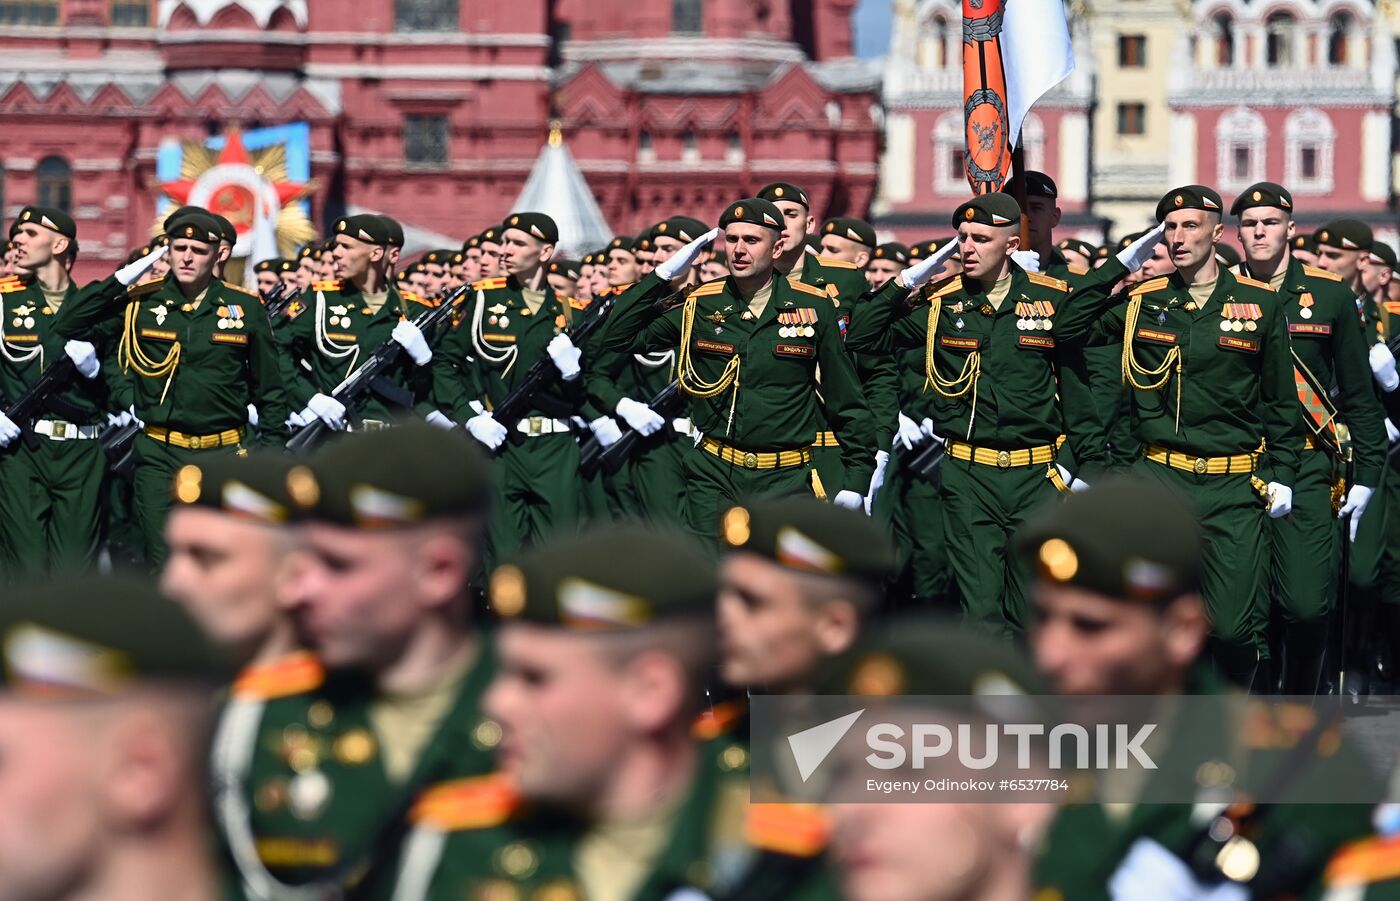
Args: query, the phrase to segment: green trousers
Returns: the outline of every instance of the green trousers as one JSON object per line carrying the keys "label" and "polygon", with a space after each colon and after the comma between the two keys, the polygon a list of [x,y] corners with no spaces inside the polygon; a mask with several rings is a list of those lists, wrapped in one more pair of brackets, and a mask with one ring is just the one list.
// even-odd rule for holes
{"label": "green trousers", "polygon": [[16,495],[22,512],[15,529],[21,575],[39,577],[54,573],[79,571],[91,566],[98,549],[104,523],[106,459],[97,440],[56,441],[40,435],[36,447],[23,445],[11,451],[15,464],[4,477],[17,482],[6,489],[4,493]]}
{"label": "green trousers", "polygon": [[[827,497],[832,498],[845,487],[844,463],[840,446],[820,447],[813,446],[811,450],[814,469]],[[860,488],[852,488],[864,492],[864,485]]]}
{"label": "green trousers", "polygon": [[687,492],[684,467],[685,453],[694,448],[691,439],[674,431],[669,426],[661,432],[647,439],[627,466],[638,507],[630,515],[644,517],[653,521],[684,526],[684,510]]}
{"label": "green trousers", "polygon": [[1278,608],[1284,629],[1284,641],[1290,652],[1306,660],[1322,653],[1326,644],[1327,616],[1333,608],[1337,591],[1341,530],[1332,510],[1331,493],[1334,464],[1328,455],[1320,451],[1307,451],[1293,487],[1293,510],[1289,519],[1267,519],[1270,555],[1269,574],[1270,593]]}
{"label": "green trousers", "polygon": [[[968,625],[995,635],[1012,638],[1026,631],[1028,616],[1028,569],[1012,548],[1013,535],[1040,506],[1057,500],[1061,494],[1049,477],[1046,463],[1005,469],[947,457],[941,465],[944,538],[948,565],[961,598],[964,620]],[[915,521],[914,529],[929,528],[923,522]]]}
{"label": "green trousers", "polygon": [[572,433],[557,433],[526,438],[519,444],[506,444],[496,463],[497,499],[490,526],[490,558],[492,567],[520,550],[554,535],[577,530],[580,520],[579,449]]}
{"label": "green trousers", "polygon": [[938,485],[915,475],[904,467],[905,453],[901,451],[895,453],[887,466],[885,481],[872,508],[872,517],[890,527],[900,553],[902,575],[900,581],[917,603],[941,606],[951,595],[951,577],[946,549],[943,520],[943,504]]}
{"label": "green trousers", "polygon": [[1267,621],[1268,519],[1264,502],[1251,485],[1250,474],[1196,474],[1175,469],[1143,459],[1136,466],[1134,471],[1180,492],[1195,509],[1205,537],[1201,581],[1202,591],[1212,625],[1217,666],[1231,679],[1247,686],[1258,662],[1270,655],[1265,635]]}
{"label": "green trousers", "polygon": [[1387,554],[1388,534],[1394,530],[1393,523],[1398,517],[1395,511],[1400,508],[1400,474],[1391,465],[1382,468],[1382,477],[1360,522],[1356,541],[1352,544],[1349,562],[1349,580],[1352,588],[1364,592],[1379,586],[1400,599],[1400,588],[1390,589],[1388,585],[1382,586]]}
{"label": "green trousers", "polygon": [[168,547],[164,538],[164,523],[173,500],[174,476],[183,466],[246,451],[242,444],[192,450],[158,442],[143,434],[137,436],[134,448],[135,460],[132,491],[136,518],[146,555],[146,562],[152,571],[159,571],[168,554]]}
{"label": "green trousers", "polygon": [[785,496],[811,493],[812,468],[808,465],[795,466],[776,469],[749,469],[731,464],[698,447],[683,445],[683,461],[685,484],[685,522],[690,531],[709,548],[719,549],[719,531],[723,514],[738,503],[759,497]]}

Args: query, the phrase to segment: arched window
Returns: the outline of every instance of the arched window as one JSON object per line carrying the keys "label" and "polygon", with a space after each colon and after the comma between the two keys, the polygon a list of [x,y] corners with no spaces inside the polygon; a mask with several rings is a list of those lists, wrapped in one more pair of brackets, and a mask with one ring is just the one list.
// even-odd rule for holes
{"label": "arched window", "polygon": [[1295,40],[1296,22],[1292,14],[1280,12],[1272,15],[1266,20],[1266,64],[1271,67],[1289,67],[1295,64]]}
{"label": "arched window", "polygon": [[916,64],[919,69],[926,71],[940,71],[949,67],[949,26],[946,18],[940,13],[925,20],[920,29],[916,52]]}
{"label": "arched window", "polygon": [[0,4],[0,25],[35,26],[53,26],[59,24],[59,0],[8,0]]}
{"label": "arched window", "polygon": [[60,157],[50,155],[39,162],[36,173],[37,188],[36,199],[36,206],[54,208],[71,214],[72,198],[72,171],[70,165]]}
{"label": "arched window", "polygon": [[966,168],[966,148],[963,112],[959,111],[946,113],[936,121],[933,134],[934,152],[934,190],[938,195],[965,195],[968,191]]}
{"label": "arched window", "polygon": [[1218,150],[1217,165],[1217,180],[1220,187],[1229,190],[1240,190],[1252,183],[1263,179],[1266,168],[1267,127],[1261,114],[1243,107],[1236,107],[1222,115],[1217,126],[1216,142]]}
{"label": "arched window", "polygon": [[655,152],[651,135],[646,131],[641,131],[638,137],[637,158],[639,162],[653,162],[655,159]]}
{"label": "arched window", "polygon": [[1214,60],[1216,65],[1220,67],[1229,67],[1234,65],[1235,57],[1235,36],[1233,19],[1226,13],[1222,12],[1217,14],[1212,21],[1212,29],[1214,41]]}
{"label": "arched window", "polygon": [[1028,113],[1022,123],[1020,141],[1024,151],[1025,167],[1030,170],[1045,171],[1045,130],[1042,120],[1034,113]]}
{"label": "arched window", "polygon": [[692,130],[687,130],[682,137],[682,142],[681,161],[689,163],[695,163],[701,161],[701,156],[697,134]]}
{"label": "arched window", "polygon": [[1308,107],[1292,111],[1285,123],[1285,181],[1296,194],[1327,194],[1333,190],[1334,182],[1333,164],[1336,130],[1327,114],[1315,108]]}
{"label": "arched window", "polygon": [[732,130],[727,134],[725,160],[729,163],[735,164],[744,162],[745,157],[745,152],[741,135],[737,130]]}
{"label": "arched window", "polygon": [[459,24],[458,0],[395,0],[395,30],[401,32],[424,31],[456,31]]}
{"label": "arched window", "polygon": [[1350,42],[1353,30],[1354,20],[1348,12],[1339,12],[1330,19],[1329,26],[1327,53],[1328,64],[1335,66],[1344,66],[1350,64]]}
{"label": "arched window", "polygon": [[703,5],[702,0],[672,0],[672,32],[679,34],[699,34],[703,32]]}

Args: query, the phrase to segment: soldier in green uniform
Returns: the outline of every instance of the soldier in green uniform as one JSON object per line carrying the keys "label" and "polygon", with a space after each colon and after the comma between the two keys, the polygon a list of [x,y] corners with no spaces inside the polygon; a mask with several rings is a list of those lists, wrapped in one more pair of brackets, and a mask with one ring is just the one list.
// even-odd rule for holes
{"label": "soldier in green uniform", "polygon": [[897,242],[886,242],[876,247],[865,270],[866,279],[871,291],[876,291],[890,279],[899,274],[910,263],[909,247]]}
{"label": "soldier in green uniform", "polygon": [[712,231],[676,253],[642,282],[649,300],[614,312],[604,342],[605,349],[626,353],[676,349],[679,386],[690,398],[690,419],[705,437],[685,455],[686,520],[693,533],[712,542],[714,524],[734,500],[754,496],[805,493],[813,490],[811,442],[823,418],[817,390],[841,445],[845,483],[823,487],[835,503],[860,508],[874,468],[871,415],[850,359],[842,346],[836,312],[826,291],[780,276],[774,265],[783,252],[783,213],[770,202],[753,197],[730,204],[721,216],[731,277],[692,289],[682,304],[660,311],[653,302],[669,293],[667,280],[690,265],[717,235]]}
{"label": "soldier in green uniform", "polygon": [[[1328,618],[1336,596],[1340,554],[1334,516],[1351,519],[1347,540],[1354,541],[1371,497],[1380,482],[1386,444],[1382,411],[1372,388],[1360,326],[1355,316],[1355,298],[1338,276],[1293,260],[1288,245],[1294,208],[1292,196],[1284,187],[1264,181],[1246,188],[1232,206],[1246,260],[1237,273],[1268,284],[1276,292],[1288,322],[1295,387],[1308,445],[1294,484],[1292,517],[1269,521],[1271,556],[1269,585],[1283,615],[1282,692],[1291,695],[1314,694],[1318,688],[1327,636]],[[1352,485],[1340,485],[1347,474],[1343,450],[1332,422],[1339,410],[1351,436]],[[1325,393],[1335,384],[1338,391],[1336,404]]]}
{"label": "soldier in green uniform", "polygon": [[[579,520],[578,449],[569,420],[585,403],[580,349],[574,346],[565,330],[583,313],[576,304],[554,294],[545,277],[559,237],[556,223],[543,213],[523,212],[509,216],[499,239],[506,274],[475,282],[451,331],[444,335],[434,367],[434,400],[451,421],[464,423],[469,433],[491,451],[500,451],[498,471],[499,499],[492,518],[491,553],[496,561],[553,533],[575,529]],[[499,422],[489,409],[504,400],[539,360],[548,359],[558,372],[558,380],[534,396],[528,416],[512,422]]]}
{"label": "soldier in green uniform", "polygon": [[635,252],[635,241],[631,236],[619,235],[610,241],[606,250],[607,285],[613,288],[625,288],[638,282],[642,276],[640,265]]}
{"label": "soldier in green uniform", "polygon": [[1378,329],[1378,318],[1374,306],[1374,299],[1367,290],[1364,272],[1370,264],[1370,252],[1374,243],[1373,231],[1365,223],[1351,219],[1342,219],[1331,222],[1313,235],[1317,246],[1317,267],[1340,278],[1343,284],[1352,291],[1365,330],[1367,347],[1381,340]]}
{"label": "soldier in green uniform", "polygon": [[[1085,279],[1073,293],[1065,281],[1024,271],[1010,256],[1019,249],[1019,205],[1007,194],[988,194],[961,205],[955,213],[964,274],[940,281],[928,292],[930,305],[913,310],[905,301],[907,287],[920,287],[938,268],[951,246],[910,268],[863,307],[851,329],[847,344],[858,350],[924,349],[918,365],[933,399],[928,411],[936,438],[948,446],[939,484],[947,545],[977,549],[948,556],[967,621],[996,634],[1014,635],[1026,629],[1025,571],[1009,552],[1010,537],[1033,508],[1069,490],[1076,478],[1057,462],[1059,436],[1073,433],[1089,412],[1061,403],[1055,360],[1088,334],[1096,308],[1121,273],[1140,265],[1140,256],[1130,252]],[[1081,468],[1101,463],[1088,448],[1077,462]]]}
{"label": "soldier in green uniform", "polygon": [[[1203,654],[1212,628],[1200,586],[1209,565],[1209,525],[1199,523],[1181,491],[1135,474],[1109,478],[1035,518],[1018,538],[1018,550],[1035,569],[1036,626],[1029,635],[1036,662],[1060,694],[1165,697],[1222,693],[1224,689]],[[1041,848],[1036,871],[1037,897],[1077,899],[1159,897],[1295,897],[1316,881],[1331,851],[1367,830],[1366,808],[1358,805],[1261,805],[1251,808],[1207,804],[1209,786],[1203,784],[1200,803],[1160,804],[1154,803],[1072,804],[1062,809]],[[1259,747],[1227,751],[1247,755],[1230,763],[1244,768]],[[1153,756],[1167,770],[1170,747]]]}
{"label": "soldier in green uniform", "polygon": [[[336,280],[314,282],[303,295],[299,307],[289,310],[290,320],[278,330],[291,405],[298,410],[291,423],[300,426],[319,418],[333,430],[374,430],[413,415],[416,406],[426,404],[431,387],[433,353],[427,337],[409,320],[432,304],[418,294],[399,290],[390,282],[392,234],[383,217],[365,214],[340,218],[334,225]],[[332,396],[334,389],[378,348],[392,339],[405,349],[398,364],[379,377],[399,392],[372,390],[359,410],[350,411]],[[295,364],[296,359],[307,361],[310,370]]]}
{"label": "soldier in green uniform", "polygon": [[279,258],[275,258],[261,261],[254,266],[254,270],[256,278],[256,289],[259,295],[265,300],[281,282],[280,274],[281,266],[285,261]]}
{"label": "soldier in green uniform", "polygon": [[[163,521],[171,500],[170,485],[177,470],[185,464],[246,448],[250,404],[262,413],[260,441],[269,445],[286,439],[284,423],[289,414],[277,349],[257,297],[213,278],[220,247],[219,225],[205,213],[193,212],[167,221],[172,271],[166,279],[147,281],[128,289],[118,359],[123,372],[129,374],[135,416],[144,426],[135,442],[133,485],[136,517],[151,566],[158,568],[164,560]],[[122,309],[99,296],[71,304],[72,327],[79,332],[109,319]]]}
{"label": "soldier in green uniform", "polygon": [[286,898],[285,884],[313,884],[319,892],[333,891],[360,878],[418,792],[447,773],[488,773],[498,730],[479,716],[480,699],[494,668],[492,643],[471,623],[471,579],[478,570],[490,492],[488,464],[465,436],[417,422],[330,443],[289,474],[285,486],[297,513],[300,550],[282,595],[302,641],[331,675],[321,682],[314,667],[293,658],[238,681],[221,722],[213,757],[220,825],[247,888],[256,897]]}
{"label": "soldier in green uniform", "polygon": [[499,277],[507,275],[504,265],[501,243],[502,226],[497,225],[483,230],[479,237],[480,259],[479,263],[480,271],[480,279],[486,279]]}
{"label": "soldier in green uniform", "polygon": [[1267,283],[1230,273],[1218,264],[1213,250],[1222,233],[1223,202],[1213,189],[1193,184],[1169,191],[1156,208],[1177,271],[1142,283],[1129,291],[1126,306],[1117,298],[1096,324],[1095,340],[1117,344],[1122,350],[1123,380],[1130,386],[1133,433],[1143,447],[1137,470],[1188,495],[1202,520],[1209,543],[1201,579],[1215,634],[1217,662],[1229,677],[1248,686],[1270,653],[1265,639],[1268,529],[1265,520],[1288,516],[1304,443],[1284,308]]}
{"label": "soldier in green uniform", "polygon": [[560,259],[552,259],[548,266],[547,273],[547,280],[557,296],[568,298],[577,298],[580,275],[580,264],[576,261]]}
{"label": "soldier in green uniform", "polygon": [[863,272],[873,259],[878,242],[874,229],[868,222],[850,217],[835,217],[826,221],[822,227],[820,238],[821,253],[824,257],[850,263]]}
{"label": "soldier in green uniform", "polygon": [[47,369],[67,356],[77,369],[74,377],[39,410],[30,442],[21,437],[20,428],[0,411],[0,569],[15,575],[37,576],[62,569],[87,567],[96,556],[104,525],[106,460],[95,438],[107,423],[107,409],[125,409],[113,361],[119,329],[114,321],[92,329],[74,327],[69,313],[83,302],[108,304],[155,261],[148,256],[121,270],[121,281],[114,277],[78,289],[69,274],[78,252],[75,220],[58,210],[25,206],[17,218],[13,237],[19,274],[0,281],[0,397],[5,407],[17,401]]}

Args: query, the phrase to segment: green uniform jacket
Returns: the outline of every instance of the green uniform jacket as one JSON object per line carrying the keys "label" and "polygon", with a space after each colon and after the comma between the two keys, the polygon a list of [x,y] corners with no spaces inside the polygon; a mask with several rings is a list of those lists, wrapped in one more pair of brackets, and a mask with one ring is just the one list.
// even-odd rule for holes
{"label": "green uniform jacket", "polygon": [[[755,453],[805,448],[829,423],[841,445],[846,486],[826,486],[830,494],[845,488],[864,493],[873,472],[875,447],[870,411],[850,358],[842,344],[835,310],[826,293],[804,285],[794,285],[774,272],[771,297],[761,317],[748,321],[741,316],[747,305],[729,278],[707,282],[689,295],[695,303],[693,321],[684,323],[686,304],[658,314],[654,304],[668,286],[652,273],[643,280],[649,300],[615,311],[604,346],[618,352],[646,352],[676,347],[689,360],[699,381],[715,383],[736,358],[739,362],[737,383],[707,399],[691,394],[691,420],[706,435]],[[689,346],[681,347],[682,333],[689,328]],[[826,406],[825,417],[817,398],[818,389]]]}
{"label": "green uniform jacket", "polygon": [[[1076,410],[1061,410],[1055,366],[1062,345],[1083,338],[1091,326],[1100,298],[1108,294],[1122,267],[1112,263],[1086,277],[1084,285],[1072,294],[1066,282],[1037,274],[1028,274],[1012,263],[1010,289],[998,312],[987,303],[980,285],[959,275],[937,283],[928,294],[942,305],[934,322],[932,306],[921,304],[912,309],[903,302],[906,290],[896,285],[888,286],[860,312],[847,340],[850,346],[886,352],[934,345],[925,363],[931,363],[942,378],[952,380],[971,366],[970,354],[980,353],[980,376],[962,397],[946,398],[932,389],[931,417],[942,436],[998,449],[1017,449],[1056,444],[1061,435],[1077,429]],[[1085,448],[1087,459],[1077,460],[1081,466],[1101,465],[1103,448]],[[1018,314],[1018,305],[1034,306],[1037,315]],[[901,311],[904,317],[890,322]]]}
{"label": "green uniform jacket", "polygon": [[[460,423],[477,414],[470,402],[481,402],[489,409],[506,398],[538,360],[548,360],[547,345],[581,312],[546,288],[544,300],[537,314],[530,313],[518,282],[512,277],[497,277],[476,282],[462,304],[461,311],[435,351],[433,363],[434,387],[433,399],[439,409]],[[530,414],[567,419],[582,407],[584,400],[584,376],[569,382],[558,379],[535,395]],[[514,429],[516,423],[501,423],[508,429]]]}
{"label": "green uniform jacket", "polygon": [[[286,440],[285,422],[290,413],[277,347],[257,296],[214,280],[197,308],[191,311],[173,276],[131,287],[120,367],[130,375],[136,416],[148,426],[205,436],[248,425],[248,405],[257,406],[261,427],[258,434],[264,444],[280,444]],[[175,359],[174,372],[161,372],[159,363]]]}
{"label": "green uniform jacket", "polygon": [[589,399],[602,414],[615,415],[616,404],[626,396],[641,403],[647,403],[675,379],[675,354],[673,349],[645,354],[626,353],[608,349],[606,334],[613,327],[614,317],[619,310],[638,304],[652,302],[641,283],[616,288],[618,294],[608,320],[595,334],[585,374]]}
{"label": "green uniform jacket", "polygon": [[1387,445],[1382,409],[1373,388],[1361,321],[1357,314],[1355,297],[1338,276],[1292,259],[1278,294],[1286,319],[1293,353],[1322,385],[1329,388],[1335,384],[1341,391],[1340,407],[1351,434],[1354,459],[1354,478],[1357,484],[1374,487],[1379,483]]}
{"label": "green uniform jacket", "polygon": [[[1075,423],[1075,428],[1067,432],[1067,446],[1074,458],[1074,464],[1069,467],[1076,476],[1091,481],[1098,473],[1094,461],[1086,467],[1082,460],[1109,462],[1107,452],[1110,442],[1108,425],[1102,412],[1101,401],[1094,396],[1094,386],[1100,381],[1118,383],[1116,360],[1110,372],[1099,372],[1095,368],[1101,362],[1076,348],[1061,348],[1057,356],[1057,374],[1062,405]],[[1042,274],[1067,282],[1072,292],[1089,281],[1091,270],[1070,266],[1058,249],[1052,249],[1048,262],[1042,260]]]}
{"label": "green uniform jacket", "polygon": [[[1188,312],[1189,288],[1177,273],[1137,285],[1128,295],[1143,300],[1133,335],[1126,335],[1127,305],[1119,303],[1103,315],[1091,340],[1114,344],[1129,341],[1137,362],[1148,369],[1159,368],[1173,347],[1180,350],[1181,375],[1173,374],[1160,391],[1132,390],[1133,428],[1139,441],[1194,455],[1233,455],[1253,452],[1267,442],[1257,470],[1262,480],[1292,486],[1300,464],[1304,438],[1289,349],[1287,322],[1279,297],[1264,284],[1239,278],[1222,269],[1214,291],[1201,309]],[[1255,330],[1222,331],[1222,322],[1229,322],[1227,303],[1258,306]]]}
{"label": "green uniform jacket", "polygon": [[[387,299],[376,312],[366,306],[358,289],[348,279],[313,283],[303,294],[294,314],[276,330],[277,340],[284,346],[282,360],[294,412],[303,409],[315,393],[331,395],[337,386],[386,342],[401,319],[412,319],[432,305],[415,295],[390,285]],[[432,368],[417,366],[405,352],[398,363],[380,376],[408,390],[414,405],[427,399],[431,389]],[[407,411],[391,404],[371,390],[353,418],[386,421],[404,416]],[[310,373],[297,362],[302,359],[310,365]],[[432,344],[434,335],[424,336]]]}

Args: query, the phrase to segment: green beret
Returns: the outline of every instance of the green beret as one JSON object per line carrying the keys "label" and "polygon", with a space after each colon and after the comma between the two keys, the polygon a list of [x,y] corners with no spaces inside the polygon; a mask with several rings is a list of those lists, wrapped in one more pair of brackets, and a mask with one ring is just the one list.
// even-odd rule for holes
{"label": "green beret", "polygon": [[559,239],[558,227],[553,218],[543,213],[535,212],[523,212],[510,215],[503,224],[503,228],[513,228],[521,230],[532,237],[547,244],[556,244]]}
{"label": "green beret", "polygon": [[218,225],[218,229],[221,241],[232,245],[237,243],[237,233],[231,221],[221,215],[211,211],[209,214],[215,221]]}
{"label": "green beret", "polygon": [[897,570],[897,553],[885,529],[864,513],[821,502],[812,497],[797,496],[757,500],[731,508],[723,515],[720,525],[720,536],[725,547],[732,551],[748,551],[771,559],[790,569],[819,575],[841,577],[876,583],[895,577]]}
{"label": "green beret", "polygon": [[278,271],[283,273],[294,272],[297,268],[297,262],[293,260],[285,259],[278,260]]}
{"label": "green beret", "polygon": [[424,262],[438,265],[442,265],[450,258],[451,252],[446,250],[433,250],[425,254],[423,258]]}
{"label": "green beret", "polygon": [[1188,185],[1174,189],[1163,196],[1156,208],[1156,217],[1158,222],[1164,222],[1168,213],[1179,210],[1201,210],[1223,215],[1223,202],[1218,193],[1209,187],[1201,185]]}
{"label": "green beret", "polygon": [[92,576],[62,578],[33,587],[10,586],[0,607],[0,682],[6,692],[31,693],[38,699],[117,697],[138,683],[167,683],[207,686],[223,683],[229,674],[223,658],[181,606],[161,596],[149,582],[123,577]]}
{"label": "green beret", "polygon": [[848,239],[873,249],[878,243],[874,228],[868,223],[859,219],[847,217],[835,217],[826,221],[822,229],[822,235],[832,235]]}
{"label": "green beret", "polygon": [[726,229],[730,224],[741,223],[754,224],[782,232],[784,225],[782,212],[773,204],[767,200],[756,198],[746,198],[733,202],[724,210],[719,219],[719,226]]}
{"label": "green beret", "polygon": [[666,236],[677,240],[684,244],[697,239],[709,230],[707,226],[699,220],[688,216],[674,216],[655,226],[654,237]]}
{"label": "green beret", "polygon": [[416,273],[421,274],[426,272],[426,265],[423,261],[419,260],[408,266],[406,271],[410,273]]}
{"label": "green beret", "polygon": [[1025,174],[1026,194],[1028,198],[1038,196],[1055,200],[1058,196],[1058,189],[1056,183],[1045,173],[1029,169]]}
{"label": "green beret", "polygon": [[1011,643],[995,639],[946,622],[922,618],[895,620],[868,632],[835,670],[829,693],[876,697],[907,696],[949,696],[1038,695],[1048,693],[1043,681],[1029,660]]}
{"label": "green beret", "polygon": [[31,223],[55,232],[72,240],[76,240],[76,224],[74,219],[68,214],[56,209],[33,206],[25,206],[20,212],[11,231],[12,236],[20,224]]}
{"label": "green beret", "polygon": [[304,258],[309,257],[315,259],[319,253],[319,248],[312,245],[308,245],[299,250],[297,256],[298,261]]}
{"label": "green beret", "polygon": [[333,230],[336,235],[345,235],[360,241],[379,246],[391,246],[391,233],[383,217],[372,214],[359,214],[340,218],[335,222]]}
{"label": "green beret", "polygon": [[814,235],[809,234],[804,238],[803,245],[804,249],[819,257],[821,250],[820,240]]}
{"label": "green beret", "polygon": [[494,244],[499,244],[499,240],[503,229],[501,226],[494,226],[484,230],[479,236],[481,244],[491,243]]}
{"label": "green beret", "polygon": [[167,231],[170,224],[178,218],[191,213],[198,213],[210,216],[209,211],[201,207],[192,205],[184,205],[177,208],[168,214],[162,224],[162,230]]}
{"label": "green beret", "polygon": [[449,258],[449,263],[452,265],[461,265],[465,260],[465,254],[460,251],[454,251]]}
{"label": "green beret", "polygon": [[275,258],[262,261],[258,263],[254,266],[255,273],[274,272],[280,272],[285,261],[280,258]]}
{"label": "green beret", "polygon": [[618,235],[609,242],[607,250],[610,252],[615,250],[625,252],[631,254],[635,254],[635,241],[632,237],[625,235]]}
{"label": "green beret", "polygon": [[580,276],[580,263],[571,260],[563,259],[556,259],[550,261],[548,268],[548,273],[561,275],[567,278],[577,280]]}
{"label": "green beret", "polygon": [[[1119,240],[1116,245],[1116,250],[1122,250],[1127,248],[1134,242],[1145,235],[1145,230],[1124,235]],[[1102,254],[1105,256],[1108,254]]]}
{"label": "green beret", "polygon": [[[138,247],[131,252],[126,260],[127,265],[135,262],[150,252],[151,248],[148,246]],[[6,245],[6,251],[12,247],[9,241]]]}
{"label": "green beret", "polygon": [[1330,223],[1315,233],[1316,242],[1320,246],[1329,246],[1346,250],[1370,250],[1374,243],[1373,232],[1367,224],[1355,219],[1342,219]]}
{"label": "green beret", "polygon": [[[632,629],[670,620],[712,617],[718,588],[714,563],[693,539],[676,532],[635,524],[618,524],[594,527],[581,536],[558,539],[497,568],[490,581],[489,602],[500,616],[579,631],[612,631]],[[620,554],[626,557],[625,565],[620,565]]]}
{"label": "green beret", "polygon": [[891,260],[902,265],[908,263],[911,255],[911,249],[898,242],[887,242],[876,247],[873,255],[875,259]]}
{"label": "green beret", "polygon": [[1373,243],[1370,253],[1371,260],[1392,269],[1396,268],[1397,262],[1396,252],[1386,243],[1379,241]]}
{"label": "green beret", "polygon": [[1230,214],[1237,217],[1245,210],[1256,207],[1273,207],[1282,209],[1291,215],[1293,210],[1293,201],[1290,193],[1286,188],[1271,182],[1258,182],[1245,189],[1235,200],[1230,209]]}
{"label": "green beret", "polygon": [[167,219],[165,223],[165,233],[170,240],[183,239],[209,244],[219,244],[222,240],[218,224],[209,213],[194,211]]}
{"label": "green beret", "polygon": [[409,277],[412,274],[410,270],[400,270],[395,275],[395,281],[403,285],[406,285]]}
{"label": "green beret", "polygon": [[638,234],[634,239],[634,250],[646,252],[653,249],[652,245],[651,228]]}
{"label": "green beret", "polygon": [[965,222],[1001,227],[1008,227],[1018,224],[1022,213],[1018,203],[1011,195],[1002,193],[990,193],[976,196],[960,205],[954,212],[951,222],[954,229]]}
{"label": "green beret", "polygon": [[386,215],[379,214],[377,217],[383,223],[387,237],[387,244],[392,247],[403,248],[405,245],[405,234],[401,224],[394,219]]}
{"label": "green beret", "polygon": [[1097,248],[1093,245],[1083,240],[1071,238],[1068,238],[1061,241],[1057,245],[1059,249],[1078,253],[1090,260],[1094,257]]}
{"label": "green beret", "polygon": [[775,182],[767,185],[758,191],[757,197],[771,202],[784,201],[795,202],[807,207],[811,207],[808,195],[804,190],[788,182]]}
{"label": "green beret", "polygon": [[1106,259],[1114,252],[1114,248],[1108,244],[1095,248],[1092,258],[1100,260]]}
{"label": "green beret", "polygon": [[1315,235],[1311,234],[1295,234],[1289,243],[1292,250],[1301,250],[1313,253],[1317,252],[1317,244]]}
{"label": "green beret", "polygon": [[230,455],[215,457],[197,464],[187,464],[177,471],[172,485],[175,509],[194,506],[215,510],[237,518],[268,525],[282,525],[290,522],[295,507],[288,486],[288,482],[312,478],[311,473],[294,458],[281,453],[259,451],[245,457]]}
{"label": "green beret", "polygon": [[481,242],[481,235],[475,235],[465,240],[462,246],[462,250],[464,253],[469,250],[478,248]]}
{"label": "green beret", "polygon": [[1218,243],[1215,248],[1215,254],[1216,258],[1219,262],[1227,267],[1234,267],[1239,265],[1242,260],[1240,253],[1233,246],[1223,243]]}
{"label": "green beret", "polygon": [[491,492],[491,474],[488,462],[477,446],[463,433],[415,421],[392,428],[350,435],[329,444],[308,459],[304,476],[288,479],[288,489],[302,519],[365,529],[393,528],[416,525],[433,519],[469,516],[486,511]]}
{"label": "green beret", "polygon": [[1201,566],[1203,534],[1191,509],[1179,495],[1158,483],[1129,476],[1104,479],[1083,492],[1075,493],[1033,518],[1016,537],[1017,550],[1037,569],[1038,577],[1050,583],[1073,585],[1110,598],[1128,601],[1165,601],[1196,589]]}

